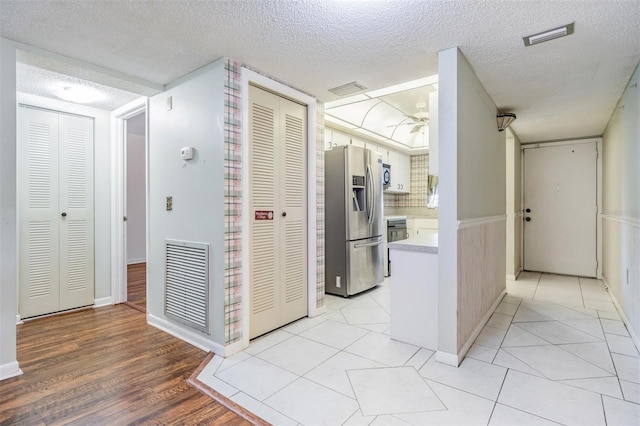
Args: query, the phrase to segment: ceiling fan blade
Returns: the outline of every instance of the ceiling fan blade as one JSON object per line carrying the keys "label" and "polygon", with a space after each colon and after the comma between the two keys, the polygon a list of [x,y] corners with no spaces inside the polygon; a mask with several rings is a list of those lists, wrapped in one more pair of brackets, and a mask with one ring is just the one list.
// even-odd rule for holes
{"label": "ceiling fan blade", "polygon": [[418,124],[414,127],[411,129],[410,133],[415,133],[419,132],[419,131],[423,126],[423,124],[421,123],[419,124]]}

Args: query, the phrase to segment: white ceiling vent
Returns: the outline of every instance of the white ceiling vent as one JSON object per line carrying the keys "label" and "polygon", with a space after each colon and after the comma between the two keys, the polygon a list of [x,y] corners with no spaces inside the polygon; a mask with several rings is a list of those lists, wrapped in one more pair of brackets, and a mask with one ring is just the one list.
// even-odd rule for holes
{"label": "white ceiling vent", "polygon": [[552,40],[558,38],[573,34],[574,30],[574,23],[572,23],[559,27],[545,31],[535,34],[523,37],[523,39],[525,46],[529,46]]}
{"label": "white ceiling vent", "polygon": [[208,274],[209,270],[208,266],[209,248],[208,244],[169,240],[165,240],[166,247],[165,298],[165,315],[195,329],[208,333],[209,331]]}
{"label": "white ceiling vent", "polygon": [[340,96],[344,96],[353,94],[367,89],[365,86],[355,81],[353,82],[329,89],[328,91],[336,95]]}

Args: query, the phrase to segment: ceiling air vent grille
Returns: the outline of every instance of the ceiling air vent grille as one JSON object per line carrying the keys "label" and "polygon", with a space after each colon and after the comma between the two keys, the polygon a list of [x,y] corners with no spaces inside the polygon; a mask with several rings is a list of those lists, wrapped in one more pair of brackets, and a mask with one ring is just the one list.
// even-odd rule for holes
{"label": "ceiling air vent grille", "polygon": [[566,25],[545,31],[535,34],[523,37],[523,39],[525,46],[530,46],[536,44],[542,43],[548,41],[573,34],[574,30],[574,22]]}
{"label": "ceiling air vent grille", "polygon": [[200,331],[209,333],[208,272],[209,244],[196,243],[172,240],[165,240],[165,315],[168,317]]}
{"label": "ceiling air vent grille", "polygon": [[365,86],[355,81],[353,82],[329,89],[329,92],[339,96],[344,96],[356,93],[368,89]]}

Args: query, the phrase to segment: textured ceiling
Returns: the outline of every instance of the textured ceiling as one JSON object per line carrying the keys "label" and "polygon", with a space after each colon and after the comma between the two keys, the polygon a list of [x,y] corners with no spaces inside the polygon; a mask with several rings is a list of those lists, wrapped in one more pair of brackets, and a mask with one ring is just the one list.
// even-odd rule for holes
{"label": "textured ceiling", "polygon": [[[174,1],[0,0],[0,23],[3,37],[100,66],[118,73],[145,80],[156,86],[165,84],[222,56],[233,58],[280,79],[324,101],[337,99],[327,89],[356,80],[371,90],[437,74],[437,52],[458,45],[500,109],[516,112],[519,119],[511,126],[524,142],[569,138],[601,134],[640,57],[640,0],[467,0],[463,1],[409,0],[383,1],[273,0],[216,1],[188,0]],[[575,35],[525,48],[521,37],[575,21]]]}

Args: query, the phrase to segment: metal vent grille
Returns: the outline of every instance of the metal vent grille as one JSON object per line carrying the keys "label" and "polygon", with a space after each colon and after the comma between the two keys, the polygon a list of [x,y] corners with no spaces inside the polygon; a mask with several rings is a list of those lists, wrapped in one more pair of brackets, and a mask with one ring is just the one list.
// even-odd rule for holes
{"label": "metal vent grille", "polygon": [[165,315],[192,328],[209,333],[208,272],[209,244],[196,243],[172,240],[165,240],[166,247],[165,254]]}

